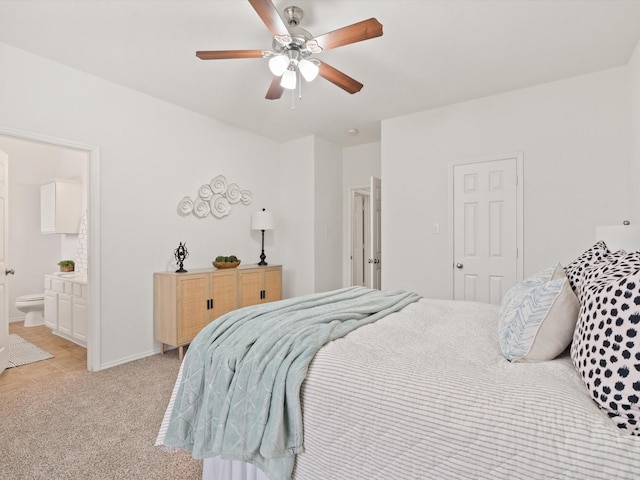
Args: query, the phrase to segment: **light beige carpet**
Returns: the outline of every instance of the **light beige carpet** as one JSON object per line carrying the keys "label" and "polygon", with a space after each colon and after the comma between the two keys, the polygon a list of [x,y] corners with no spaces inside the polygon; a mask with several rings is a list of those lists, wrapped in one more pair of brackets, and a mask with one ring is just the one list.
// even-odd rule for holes
{"label": "light beige carpet", "polygon": [[81,372],[71,377],[22,390],[0,394],[0,479],[22,480],[57,479],[99,480],[170,479],[200,479],[202,472],[202,462],[193,459],[186,452],[168,452],[153,446],[179,369],[177,349],[162,356],[157,355],[95,373]]}

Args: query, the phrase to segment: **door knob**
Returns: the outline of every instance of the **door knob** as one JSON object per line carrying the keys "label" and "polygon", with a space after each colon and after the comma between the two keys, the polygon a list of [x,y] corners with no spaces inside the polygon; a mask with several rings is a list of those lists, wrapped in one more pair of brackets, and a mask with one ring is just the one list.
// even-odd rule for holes
{"label": "door knob", "polygon": [[11,275],[15,274],[15,270],[13,269],[5,269],[5,275]]}
{"label": "door knob", "polygon": [[461,263],[456,263],[456,268],[461,269],[463,268],[463,264]]}

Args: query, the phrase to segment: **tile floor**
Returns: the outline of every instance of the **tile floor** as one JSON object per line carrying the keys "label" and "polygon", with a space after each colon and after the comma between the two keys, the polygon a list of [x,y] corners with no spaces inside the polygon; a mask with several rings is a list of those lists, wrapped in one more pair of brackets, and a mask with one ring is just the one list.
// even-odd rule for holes
{"label": "tile floor", "polygon": [[16,334],[54,356],[53,358],[21,366],[6,369],[0,376],[0,393],[27,388],[76,373],[87,368],[87,357],[86,348],[82,347],[53,334],[47,326],[29,327],[24,327],[23,322],[11,322],[9,326],[9,334]]}

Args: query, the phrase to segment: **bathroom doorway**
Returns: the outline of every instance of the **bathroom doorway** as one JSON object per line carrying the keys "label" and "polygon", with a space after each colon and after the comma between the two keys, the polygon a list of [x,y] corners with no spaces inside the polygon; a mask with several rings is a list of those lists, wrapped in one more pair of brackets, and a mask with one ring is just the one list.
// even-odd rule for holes
{"label": "bathroom doorway", "polygon": [[87,286],[89,293],[87,306],[88,312],[86,350],[87,358],[86,367],[89,371],[99,369],[99,306],[97,234],[98,195],[98,148],[67,141],[0,129],[0,150],[7,152],[9,156],[9,197],[10,215],[8,256],[8,265],[17,273],[8,279],[9,319],[17,319],[20,314],[15,308],[15,298],[22,294],[44,293],[44,274],[51,275],[58,269],[58,260],[76,258],[79,235],[40,234],[40,185],[54,178],[74,178],[82,182],[83,188],[82,204],[87,219],[84,240],[86,255]]}

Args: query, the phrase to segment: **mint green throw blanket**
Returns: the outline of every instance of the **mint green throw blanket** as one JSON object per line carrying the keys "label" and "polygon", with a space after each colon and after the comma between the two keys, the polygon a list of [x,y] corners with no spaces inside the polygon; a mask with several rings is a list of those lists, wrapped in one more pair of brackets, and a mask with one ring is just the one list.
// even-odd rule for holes
{"label": "mint green throw blanket", "polygon": [[295,454],[303,452],[303,434],[300,392],[309,364],[318,350],[328,342],[341,337],[359,327],[373,322],[417,300],[418,294],[403,291],[387,292],[358,287],[351,287],[329,292],[309,295],[249,307],[233,311],[217,319],[202,330],[191,344],[184,359],[181,376],[163,445],[190,451],[195,459],[217,456],[254,463],[273,480],[288,480],[292,474]]}

